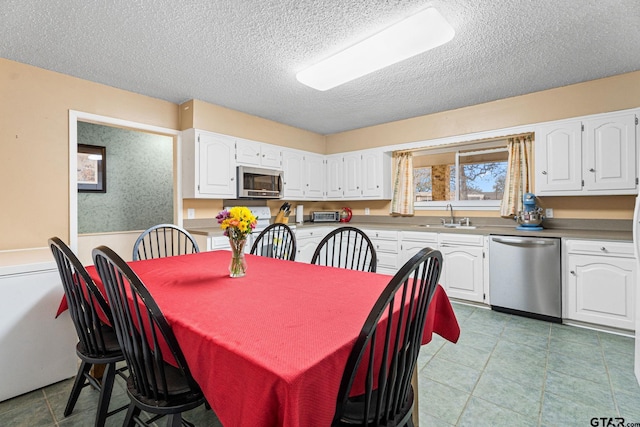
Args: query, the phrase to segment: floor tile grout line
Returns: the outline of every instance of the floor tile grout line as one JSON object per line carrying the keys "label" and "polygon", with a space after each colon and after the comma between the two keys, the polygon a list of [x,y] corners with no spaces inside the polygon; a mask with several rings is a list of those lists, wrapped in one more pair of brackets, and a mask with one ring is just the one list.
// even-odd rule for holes
{"label": "floor tile grout line", "polygon": [[56,417],[52,406],[48,398],[44,388],[42,388],[42,392],[45,404],[47,407],[52,418],[54,425],[57,427],[59,426],[59,424]]}
{"label": "floor tile grout line", "polygon": [[621,417],[621,413],[619,405],[618,406],[616,395],[611,376],[608,362],[604,352],[604,347],[601,339],[600,338],[599,334],[597,334],[598,341],[600,345],[601,354],[605,368],[613,402],[614,407],[617,415]]}
{"label": "floor tile grout line", "polygon": [[473,393],[477,387],[480,380],[484,374],[487,366],[498,344],[502,338],[502,335],[508,322],[505,322],[499,335],[498,334],[498,338],[493,346],[489,355],[481,370],[480,369],[480,374],[473,387],[469,393],[469,396],[458,417],[455,424],[457,426],[461,421],[462,417],[468,406],[472,398],[475,397]]}

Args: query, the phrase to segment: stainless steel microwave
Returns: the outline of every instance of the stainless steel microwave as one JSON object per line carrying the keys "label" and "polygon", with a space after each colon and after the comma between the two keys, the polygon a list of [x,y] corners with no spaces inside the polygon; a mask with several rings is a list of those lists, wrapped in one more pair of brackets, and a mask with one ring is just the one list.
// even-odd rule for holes
{"label": "stainless steel microwave", "polygon": [[279,199],[283,197],[283,171],[243,166],[238,166],[237,168],[238,198],[254,198]]}

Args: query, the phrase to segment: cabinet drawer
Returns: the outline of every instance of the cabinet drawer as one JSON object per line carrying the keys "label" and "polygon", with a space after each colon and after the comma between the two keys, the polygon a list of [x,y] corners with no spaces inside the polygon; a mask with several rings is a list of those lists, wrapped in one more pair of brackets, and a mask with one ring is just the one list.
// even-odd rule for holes
{"label": "cabinet drawer", "polygon": [[452,233],[439,233],[439,242],[441,245],[452,244],[457,245],[480,246],[484,246],[484,236],[482,235],[458,234]]}
{"label": "cabinet drawer", "polygon": [[565,244],[568,253],[584,254],[606,256],[630,257],[634,257],[634,251],[633,244],[629,242],[607,241],[581,240],[566,240]]}
{"label": "cabinet drawer", "polygon": [[377,270],[380,270],[380,268],[391,269],[397,269],[397,255],[393,254],[383,253],[377,253]]}
{"label": "cabinet drawer", "polygon": [[317,227],[313,228],[303,229],[297,228],[295,232],[296,239],[302,239],[316,237],[322,238],[331,230],[327,227]]}
{"label": "cabinet drawer", "polygon": [[423,242],[430,242],[437,243],[438,239],[438,234],[433,232],[406,231],[402,231],[401,236],[403,241],[409,240]]}
{"label": "cabinet drawer", "polygon": [[398,231],[380,230],[374,230],[366,229],[368,230],[363,230],[368,237],[373,240],[374,239],[381,240],[379,239],[397,241],[398,237]]}
{"label": "cabinet drawer", "polygon": [[376,252],[381,252],[385,253],[398,254],[398,244],[396,240],[390,241],[391,240],[386,240],[372,239],[372,242],[375,248]]}

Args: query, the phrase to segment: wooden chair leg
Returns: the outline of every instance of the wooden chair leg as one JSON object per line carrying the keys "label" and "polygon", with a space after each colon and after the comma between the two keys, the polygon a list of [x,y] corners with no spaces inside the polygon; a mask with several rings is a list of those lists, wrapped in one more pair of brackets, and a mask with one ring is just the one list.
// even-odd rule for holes
{"label": "wooden chair leg", "polygon": [[78,399],[80,393],[85,384],[85,374],[87,374],[91,368],[92,364],[83,361],[79,368],[66,406],[64,412],[65,417],[71,414],[73,410]]}
{"label": "wooden chair leg", "polygon": [[98,406],[96,414],[96,418],[95,427],[103,427],[105,424],[109,407],[109,404],[113,388],[115,376],[115,363],[107,364],[102,377],[102,381]]}
{"label": "wooden chair leg", "polygon": [[130,427],[135,427],[136,423],[134,418],[139,416],[141,412],[141,409],[137,407],[134,403],[131,403],[128,408],[127,413],[125,419],[123,423],[123,426]]}
{"label": "wooden chair leg", "polygon": [[176,413],[178,414],[173,414],[167,415],[167,422],[166,426],[169,427],[181,427],[182,425],[182,414],[180,413]]}

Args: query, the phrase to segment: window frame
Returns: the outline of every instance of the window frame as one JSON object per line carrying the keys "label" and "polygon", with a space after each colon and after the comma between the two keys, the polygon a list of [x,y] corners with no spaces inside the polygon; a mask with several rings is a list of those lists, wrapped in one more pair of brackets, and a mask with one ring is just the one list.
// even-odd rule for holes
{"label": "window frame", "polygon": [[[443,201],[414,201],[414,210],[443,210],[449,203],[453,208],[483,211],[499,211],[501,206],[502,200],[459,200],[460,193],[459,184],[459,175],[456,171],[455,182],[455,200]],[[484,143],[481,142],[477,143],[456,144],[448,147],[441,146],[437,146],[432,149],[420,150],[421,155],[433,154],[445,152],[451,152],[455,153],[454,169],[459,172],[460,160],[460,156],[467,156],[481,154],[490,154],[496,152],[508,152],[507,143],[507,138],[501,138],[497,141],[504,142],[504,146],[495,141]],[[469,148],[474,151],[465,151],[461,154],[461,150]]]}

